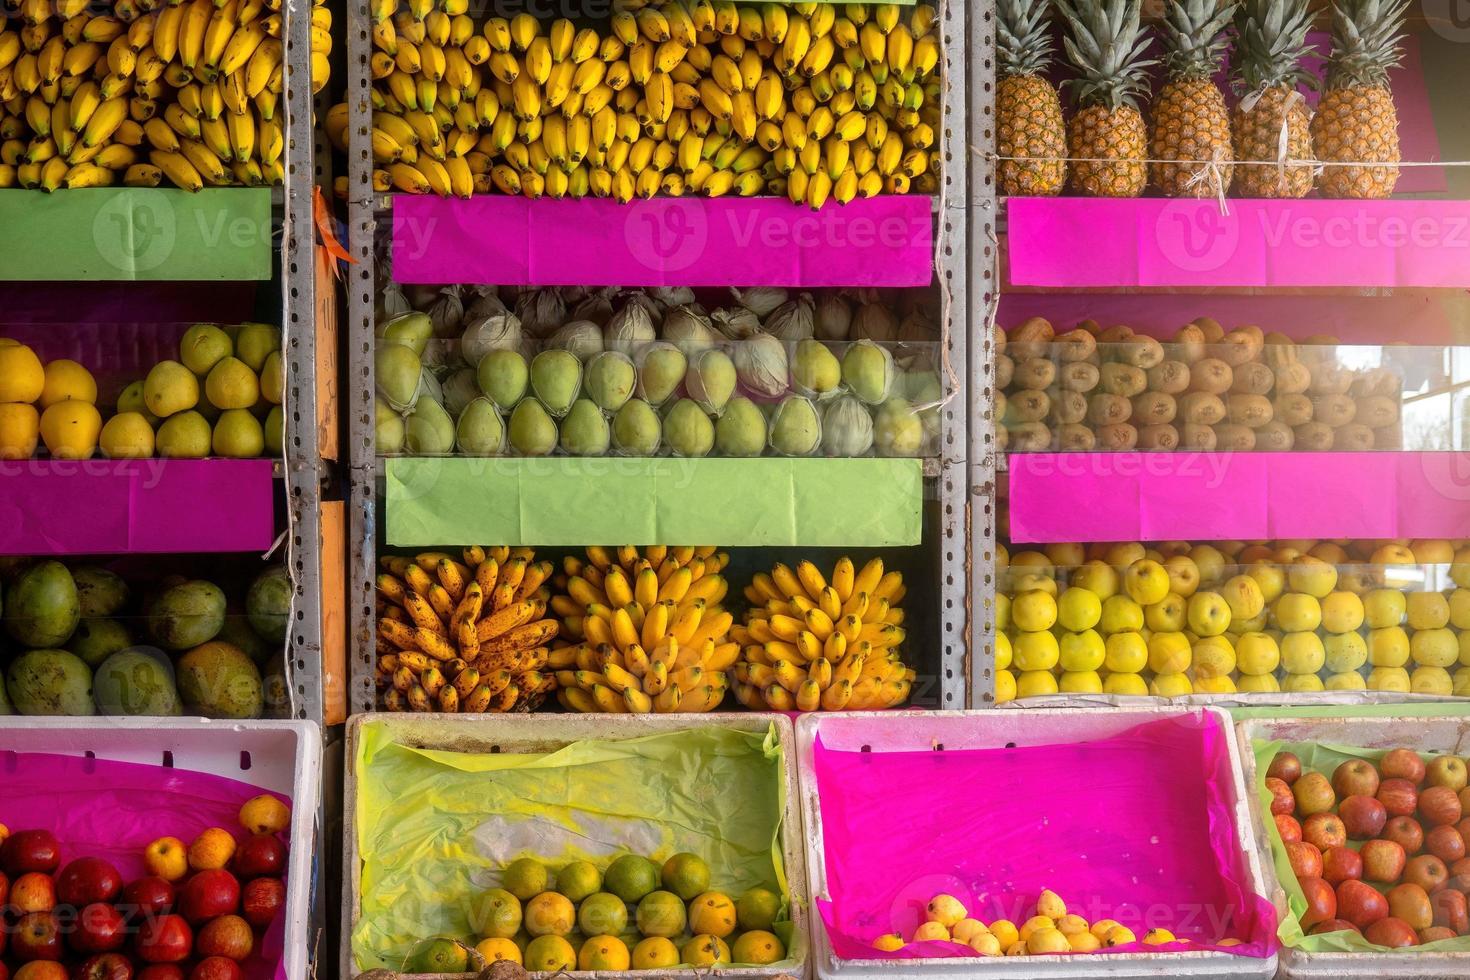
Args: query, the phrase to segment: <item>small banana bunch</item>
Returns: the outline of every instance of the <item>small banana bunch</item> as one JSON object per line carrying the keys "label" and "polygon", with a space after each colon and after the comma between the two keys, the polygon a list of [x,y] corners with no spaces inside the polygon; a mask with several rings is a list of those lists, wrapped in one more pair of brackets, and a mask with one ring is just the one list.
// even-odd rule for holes
{"label": "small banana bunch", "polygon": [[[0,187],[55,189],[114,185],[153,187],[166,180],[192,192],[208,186],[282,184],[284,177],[284,113],[277,110],[284,85],[281,0],[84,0],[9,0],[5,7],[16,12],[0,22]],[[327,84],[329,69],[331,13],[324,0],[312,0],[310,69],[313,92]]]}
{"label": "small banana bunch", "polygon": [[642,551],[626,545],[616,549],[589,547],[586,562],[569,556],[550,607],[562,620],[562,636],[572,642],[551,651],[550,660],[558,686],[557,699],[566,709],[582,712],[634,713],[709,712],[720,706],[727,689],[726,671],[735,663],[739,648],[727,639],[734,618],[720,606],[728,587],[721,574],[730,557],[712,547],[648,547]]}
{"label": "small banana bunch", "polygon": [[[941,48],[933,5],[736,3],[731,0],[665,0],[616,4],[606,29],[579,28],[567,18],[544,24],[529,14],[489,18],[477,30],[465,0],[373,0],[373,147],[376,190],[460,196],[496,192],[530,197],[610,197],[622,202],[659,196],[781,195],[817,210],[831,198],[843,203],[878,193],[937,192]],[[345,150],[348,108],[339,104],[328,113],[327,136]]]}
{"label": "small banana bunch", "polygon": [[741,657],[733,670],[735,694],[740,703],[753,710],[874,710],[894,707],[906,700],[916,673],[902,662],[898,649],[905,636],[903,611],[897,606],[906,592],[900,572],[885,572],[881,559],[874,558],[859,571],[846,555],[836,562],[829,583],[811,561],[801,561],[795,570],[778,563],[769,574],[758,574],[744,592],[752,607],[745,615],[745,624],[731,629],[731,637],[741,646]]}
{"label": "small banana bunch", "polygon": [[536,562],[530,549],[468,547],[459,558],[440,552],[425,552],[413,557],[382,557],[384,572],[378,576],[377,682],[385,709],[395,711],[484,713],[534,710],[555,686],[555,678],[547,671],[548,645],[559,631],[556,620],[544,618],[550,593],[547,581],[555,570],[550,561]]}

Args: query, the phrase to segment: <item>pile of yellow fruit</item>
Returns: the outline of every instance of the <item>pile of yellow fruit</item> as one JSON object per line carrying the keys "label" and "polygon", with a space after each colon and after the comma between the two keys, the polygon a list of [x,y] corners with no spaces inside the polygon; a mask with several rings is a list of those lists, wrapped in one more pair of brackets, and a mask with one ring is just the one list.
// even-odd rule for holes
{"label": "pile of yellow fruit", "polygon": [[[465,197],[492,192],[538,197],[612,197],[622,202],[659,195],[779,195],[812,207],[885,193],[938,192],[941,48],[935,7],[928,4],[735,3],[730,0],[617,0],[606,28],[581,27],[564,18],[546,25],[528,13],[474,22],[466,0],[373,0],[373,177],[376,189]],[[329,112],[326,132],[339,149],[346,149],[347,105]]]}
{"label": "pile of yellow fruit", "polygon": [[[1050,546],[1009,555],[1000,548],[1001,594],[997,596],[996,701],[1065,692],[1163,696],[1365,689],[1444,696],[1470,696],[1470,549],[1464,541],[1429,540],[1385,542],[1163,543],[1150,547],[1141,543]],[[1421,570],[1444,565],[1453,588],[1438,592],[1422,584]],[[1418,566],[1411,575],[1396,575],[1394,566]]]}
{"label": "pile of yellow fruit", "polygon": [[[210,184],[259,186],[284,183],[284,112],[280,108],[284,81],[281,0],[114,0],[100,4],[83,0],[22,0],[6,7],[15,12],[0,22],[0,188],[73,188],[123,185],[153,187],[166,180],[192,192]],[[310,80],[313,93],[325,86],[329,75],[331,13],[324,0],[312,0]]]}
{"label": "pile of yellow fruit", "polygon": [[[970,916],[964,905],[952,895],[938,894],[926,904],[926,919],[907,941],[898,933],[885,934],[872,942],[875,949],[889,952],[904,948],[909,942],[942,941],[966,945],[982,956],[1018,956],[1090,952],[1101,948],[1128,945],[1139,941],[1134,931],[1112,919],[1104,919],[1091,923],[1078,914],[1069,914],[1062,898],[1051,890],[1043,890],[1035,906],[1035,914],[1019,926],[1007,919],[998,919],[988,925]],[[1153,928],[1140,941],[1147,945],[1163,945],[1176,942],[1176,937],[1166,928]],[[1235,945],[1237,940],[1224,940],[1221,945]]]}
{"label": "pile of yellow fruit", "polygon": [[55,458],[82,459],[91,457],[103,422],[96,407],[97,385],[89,371],[75,361],[59,359],[44,365],[32,349],[9,339],[0,338],[0,459],[27,459],[33,455],[41,439],[49,452]]}

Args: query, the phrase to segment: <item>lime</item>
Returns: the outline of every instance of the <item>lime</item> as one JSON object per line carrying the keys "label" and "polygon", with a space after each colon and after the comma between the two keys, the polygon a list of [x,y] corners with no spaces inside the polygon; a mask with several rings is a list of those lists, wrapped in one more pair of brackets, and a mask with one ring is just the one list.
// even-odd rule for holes
{"label": "lime", "polygon": [[722,938],[733,932],[735,928],[737,915],[734,903],[724,894],[716,892],[707,892],[700,895],[689,904],[689,928],[697,934],[707,934]]}
{"label": "lime", "polygon": [[706,862],[693,853],[678,853],[667,860],[662,867],[662,883],[665,888],[687,902],[708,889],[710,882],[710,871]]}
{"label": "lime", "polygon": [[565,936],[574,929],[576,918],[576,909],[566,897],[555,892],[542,892],[527,903],[523,911],[523,922],[528,933],[534,936],[552,935]]}
{"label": "lime", "polygon": [[683,934],[686,924],[686,913],[684,905],[677,895],[668,891],[654,891],[645,896],[637,905],[636,920],[638,929],[645,937],[659,937],[670,938]]}
{"label": "lime", "polygon": [[599,892],[588,897],[582,902],[578,914],[578,925],[582,932],[589,935],[614,935],[622,933],[627,925],[628,915],[625,903],[618,896],[604,892]]}
{"label": "lime", "polygon": [[683,945],[681,952],[681,962],[696,966],[710,966],[717,963],[730,964],[732,954],[723,939],[712,935],[705,934],[695,936]]}
{"label": "lime", "polygon": [[604,888],[627,902],[636,902],[660,886],[660,873],[657,865],[645,858],[634,855],[625,855],[612,862],[604,875]]}
{"label": "lime", "polygon": [[758,887],[748,891],[736,902],[737,920],[740,928],[747,930],[768,930],[775,921],[781,907],[781,899],[779,895],[768,889]]}
{"label": "lime", "polygon": [[679,949],[669,939],[661,937],[651,937],[641,941],[632,949],[631,965],[634,970],[644,970],[675,967],[681,962]]}
{"label": "lime", "polygon": [[584,971],[602,970],[617,971],[628,970],[630,963],[630,954],[628,948],[619,938],[608,935],[598,935],[587,939],[582,945],[578,958],[577,968]]}
{"label": "lime", "polygon": [[405,967],[405,973],[462,973],[468,971],[468,951],[462,944],[446,938],[436,938],[417,944],[410,954]]}
{"label": "lime", "polygon": [[556,890],[573,902],[579,902],[591,895],[600,891],[602,886],[602,876],[595,866],[585,861],[578,861],[567,865],[558,874],[556,880]]}
{"label": "lime", "polygon": [[502,874],[502,886],[519,900],[526,901],[547,890],[550,884],[550,879],[546,867],[534,859],[522,858],[511,863]]}
{"label": "lime", "polygon": [[761,965],[765,965],[777,962],[785,957],[785,947],[779,938],[770,932],[761,930],[751,930],[740,935],[733,945],[731,952],[734,962]]}
{"label": "lime", "polygon": [[550,972],[575,969],[577,957],[574,949],[565,939],[558,936],[545,935],[533,939],[526,947],[524,954],[524,967],[531,972]]}
{"label": "lime", "polygon": [[474,911],[474,923],[482,936],[489,938],[508,939],[514,936],[520,928],[522,921],[522,910],[520,901],[506,889],[490,889],[483,895]]}

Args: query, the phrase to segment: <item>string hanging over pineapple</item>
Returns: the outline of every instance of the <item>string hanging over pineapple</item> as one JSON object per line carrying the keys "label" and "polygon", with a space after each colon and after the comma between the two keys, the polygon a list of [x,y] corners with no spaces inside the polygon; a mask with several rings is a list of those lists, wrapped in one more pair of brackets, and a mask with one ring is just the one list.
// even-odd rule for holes
{"label": "string hanging over pineapple", "polygon": [[1081,76],[1066,83],[1075,94],[1077,109],[1068,126],[1068,141],[1073,162],[1072,187],[1083,195],[1125,198],[1141,196],[1147,184],[1148,133],[1138,101],[1149,92],[1145,70],[1156,62],[1144,57],[1150,41],[1141,23],[1141,0],[1057,0],[1057,7],[1067,21],[1068,34],[1064,39],[1065,52]]}
{"label": "string hanging over pineapple", "polygon": [[1316,79],[1301,62],[1315,50],[1306,40],[1313,21],[1307,0],[1244,0],[1238,13],[1234,59],[1234,83],[1240,99],[1232,122],[1236,161],[1274,161],[1282,158],[1307,162],[1292,164],[1236,163],[1234,191],[1239,196],[1258,198],[1301,198],[1311,190],[1313,181],[1311,112],[1298,86],[1315,84]]}
{"label": "string hanging over pineapple", "polygon": [[[1229,112],[1223,95],[1214,80],[1222,62],[1226,40],[1225,32],[1238,5],[1217,0],[1170,0],[1162,26],[1167,79],[1154,101],[1151,157],[1156,161],[1182,161],[1150,164],[1152,182],[1168,197],[1212,197],[1223,193],[1231,185],[1233,153]],[[1210,161],[1210,166],[1191,161]]]}
{"label": "string hanging over pineapple", "polygon": [[1046,0],[1001,0],[997,5],[997,61],[1000,76],[997,91],[997,128],[998,178],[1001,193],[1009,196],[1056,196],[1063,190],[1066,178],[1066,127],[1058,90],[1045,76],[1052,63],[1053,50]]}
{"label": "string hanging over pineapple", "polygon": [[[1388,76],[1389,70],[1400,65],[1403,53],[1400,44],[1408,0],[1339,0],[1333,7],[1332,49],[1328,61],[1326,85],[1310,130],[1316,159],[1325,163],[1352,162],[1397,164],[1401,159],[1397,116]],[[1328,166],[1324,167],[1317,185],[1329,197],[1377,199],[1391,196],[1400,174],[1396,166]]]}

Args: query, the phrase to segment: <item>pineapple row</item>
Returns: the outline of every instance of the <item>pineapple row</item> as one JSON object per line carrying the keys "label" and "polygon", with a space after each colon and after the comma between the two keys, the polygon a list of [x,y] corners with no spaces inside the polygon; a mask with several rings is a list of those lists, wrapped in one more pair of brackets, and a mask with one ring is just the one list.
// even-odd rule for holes
{"label": "pineapple row", "polygon": [[743,623],[730,631],[741,655],[733,670],[735,698],[751,710],[807,711],[826,710],[874,710],[895,707],[907,700],[916,673],[902,662],[898,651],[905,637],[903,610],[898,606],[906,592],[900,572],[885,572],[882,560],[876,557],[859,570],[848,556],[836,561],[829,579],[810,561],[801,561],[794,570],[780,562],[768,573],[758,574],[744,592],[751,606]]}
{"label": "pineapple row", "polygon": [[[999,0],[997,14],[999,182],[1004,195],[1055,196],[1068,184],[1081,195],[1136,198],[1151,185],[1168,197],[1213,197],[1227,192],[1253,198],[1299,198],[1316,188],[1326,197],[1385,198],[1394,191],[1401,157],[1389,71],[1399,65],[1406,0],[1341,0],[1333,6],[1332,38],[1323,93],[1314,116],[1300,89],[1319,84],[1303,61],[1316,52],[1308,40],[1313,18],[1306,0],[1168,0],[1160,30],[1164,81],[1151,107],[1152,133],[1141,105],[1149,90],[1151,38],[1141,19],[1141,0],[1054,0],[1067,29],[1063,47],[1077,76],[1064,84],[1075,98],[1075,113],[1065,122],[1059,91],[1046,77],[1053,55],[1047,0]],[[1237,99],[1233,114],[1214,79],[1223,66],[1227,46],[1234,48],[1229,70]]]}
{"label": "pineapple row", "polygon": [[384,572],[378,576],[377,683],[385,710],[454,713],[526,711],[535,709],[554,688],[557,680],[548,670],[549,643],[558,634],[559,622],[545,616],[550,595],[548,582],[554,570],[550,562],[535,562],[531,549],[466,547],[458,558],[443,552],[423,552],[414,557],[383,557]]}

